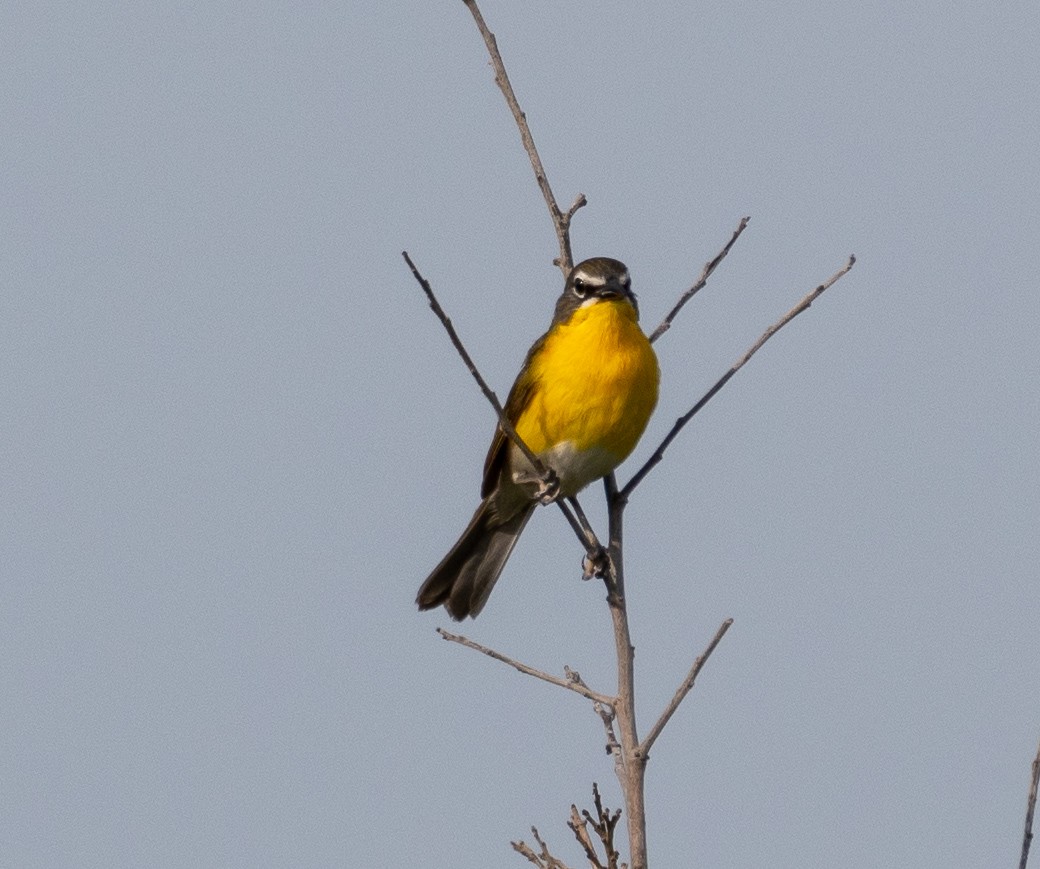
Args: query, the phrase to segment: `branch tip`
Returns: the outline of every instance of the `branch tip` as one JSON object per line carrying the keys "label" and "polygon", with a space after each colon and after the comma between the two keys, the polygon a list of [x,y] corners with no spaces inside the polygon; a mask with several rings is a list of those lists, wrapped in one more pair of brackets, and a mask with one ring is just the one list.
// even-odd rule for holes
{"label": "branch tip", "polygon": [[537,669],[463,636],[450,633],[442,628],[437,628],[437,633],[447,640],[471,649],[500,662],[512,667],[522,673],[574,692],[593,702],[610,706],[616,702],[615,698],[590,689],[579,676],[577,679],[558,677]]}
{"label": "branch tip", "polygon": [[678,418],[671,429],[651,456],[621,490],[619,494],[627,499],[652,469],[662,460],[664,452],[682,429],[762,347],[771,338],[797,316],[809,308],[818,297],[851,270],[857,259],[851,254],[846,264],[802,298],[798,303],[778,320],[767,328],[758,339],[734,365],[719,378],[716,382],[693,406],[689,411]]}
{"label": "branch tip", "polygon": [[565,218],[560,210],[543,166],[527,121],[526,114],[522,109],[512,87],[494,35],[485,22],[475,0],[462,0],[469,10],[484,41],[495,73],[495,81],[501,91],[517,125],[522,144],[529,158],[538,186],[541,191],[552,220],[559,248],[558,265],[566,278],[573,266],[569,230],[569,219],[576,207]]}
{"label": "branch tip", "polygon": [[672,322],[679,312],[691,298],[705,286],[712,273],[727,255],[750,221],[750,217],[746,216],[741,219],[729,240],[714,258],[705,264],[697,281],[681,295],[679,299],[660,324],[648,337],[652,344],[671,327]]}
{"label": "branch tip", "polygon": [[692,689],[697,678],[706,663],[733,623],[733,618],[727,618],[722,623],[711,641],[702,653],[696,660],[685,678],[676,691],[672,699],[657,720],[649,733],[637,749],[644,757],[648,757],[651,748],[672,716]]}

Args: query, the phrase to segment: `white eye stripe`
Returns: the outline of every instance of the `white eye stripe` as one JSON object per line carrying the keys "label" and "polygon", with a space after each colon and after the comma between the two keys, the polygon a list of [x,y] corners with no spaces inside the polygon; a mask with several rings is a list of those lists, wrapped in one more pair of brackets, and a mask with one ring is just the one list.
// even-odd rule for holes
{"label": "white eye stripe", "polygon": [[598,288],[606,285],[606,281],[602,277],[595,275],[590,275],[584,272],[580,272],[574,276],[575,283],[580,283],[588,287]]}
{"label": "white eye stripe", "polygon": [[[609,282],[601,277],[597,276],[588,276],[583,273],[575,276],[573,280],[573,286],[582,293],[594,292],[608,286]],[[627,272],[619,276],[616,282],[627,289],[630,285],[630,278]]]}

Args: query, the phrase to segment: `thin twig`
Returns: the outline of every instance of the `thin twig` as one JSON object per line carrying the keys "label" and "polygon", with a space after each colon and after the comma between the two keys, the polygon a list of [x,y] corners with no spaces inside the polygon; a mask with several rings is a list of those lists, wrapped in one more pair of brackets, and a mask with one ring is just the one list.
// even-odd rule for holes
{"label": "thin twig", "polygon": [[567,501],[573,509],[576,517],[571,523],[572,527],[586,551],[586,555],[583,561],[583,579],[590,579],[595,576],[602,577],[608,576],[610,572],[609,552],[603,547],[576,497],[567,497]]}
{"label": "thin twig", "polygon": [[1031,784],[1027,801],[1027,810],[1019,869],[1026,869],[1031,842],[1033,838],[1032,826],[1040,781],[1040,746],[1038,746],[1037,754],[1032,763],[1032,769]]}
{"label": "thin twig", "polygon": [[567,520],[572,529],[575,533],[579,542],[583,546],[588,550],[589,544],[588,533],[591,533],[591,528],[587,528],[587,523],[582,512],[580,518],[573,512],[572,507],[577,506],[580,513],[580,506],[577,505],[576,499],[568,499],[558,498],[555,502]]}
{"label": "thin twig", "polygon": [[626,501],[634,490],[642,481],[654,466],[660,462],[665,451],[682,429],[707,403],[758,351],[769,339],[798,315],[808,309],[817,298],[852,268],[857,258],[851,254],[846,264],[833,275],[806,295],[789,311],[775,323],[769,327],[751,347],[708,391],[687,413],[678,418],[670,431],[648,460],[621,490],[618,496]]}
{"label": "thin twig", "polygon": [[469,9],[484,40],[495,72],[495,81],[502,92],[517,125],[524,148],[528,155],[539,187],[543,195],[553,223],[559,246],[560,255],[555,262],[567,278],[573,265],[569,233],[570,222],[576,212],[587,203],[584,194],[579,194],[567,212],[561,212],[544,169],[524,113],[520,106],[512,87],[494,35],[487,26],[475,0],[462,0]]}
{"label": "thin twig", "polygon": [[675,693],[669,704],[662,713],[645,738],[640,748],[643,755],[648,757],[652,746],[674,713],[693,687],[695,681],[701,670],[730,627],[733,623],[733,618],[728,618],[722,624],[714,637],[705,650],[695,661],[688,674]]}
{"label": "thin twig", "polygon": [[451,641],[480,652],[485,655],[508,665],[523,673],[572,691],[592,701],[612,706],[616,702],[614,698],[592,690],[581,681],[576,681],[551,675],[509,657],[495,650],[475,642],[463,636],[453,634],[441,628],[437,628],[437,632],[446,640]]}
{"label": "thin twig", "polygon": [[603,806],[597,784],[593,783],[594,804],[597,812],[597,818],[594,822],[589,812],[583,810],[584,817],[593,824],[594,829],[603,844],[608,863],[606,869],[618,869],[619,854],[614,845],[614,831],[622,813],[620,809],[613,812]]}
{"label": "thin twig", "polygon": [[675,305],[660,324],[649,337],[649,341],[653,343],[671,327],[671,323],[682,308],[697,292],[705,286],[712,273],[727,255],[732,247],[748,225],[750,217],[744,216],[741,220],[731,238],[717,255],[710,261],[705,264],[698,280],[687,290],[683,294]]}
{"label": "thin twig", "polygon": [[519,436],[508,419],[496,395],[483,378],[436,297],[429,282],[418,270],[406,250],[402,254],[413,275],[423,290],[432,309],[446,330],[453,345],[485,396],[492,405],[498,417],[499,424],[508,438],[519,448],[542,480],[547,481],[550,477],[548,469]]}
{"label": "thin twig", "polygon": [[576,496],[566,498],[566,500],[573,508],[578,526],[581,530],[584,544],[590,557],[598,553],[601,548],[601,545],[595,533]]}
{"label": "thin twig", "polygon": [[558,498],[555,503],[559,506],[564,515],[581,544],[586,549],[587,559],[591,562],[595,562],[599,555],[603,551],[598,539],[576,497],[569,497],[565,498]]}
{"label": "thin twig", "polygon": [[[579,811],[572,803],[570,819],[568,824],[585,853],[590,865],[591,869],[619,869],[619,853],[614,846],[614,831],[621,816],[621,810],[611,811],[603,806],[597,783],[593,783],[593,790],[596,818],[586,809]],[[589,832],[590,825],[603,847],[606,863],[602,863]]]}
{"label": "thin twig", "polygon": [[[453,345],[483,393],[496,412],[500,426],[510,441],[518,447],[531,464],[543,491],[550,489],[558,480],[556,473],[545,465],[537,455],[533,453],[515,430],[497,397],[483,378],[438,300],[429,281],[421,274],[407,252],[403,250],[402,255],[415,278],[423,290],[432,309],[446,330]],[[581,518],[575,516],[570,505],[562,499],[555,500],[574,531],[579,541],[592,556],[600,550],[598,541],[576,499],[569,499]]]}
{"label": "thin twig", "polygon": [[600,861],[588,831],[588,819],[582,817],[582,813],[577,809],[576,805],[572,804],[570,820],[567,822],[575,837],[584,850],[591,869],[607,869]]}
{"label": "thin twig", "polygon": [[513,849],[527,858],[532,863],[542,869],[569,869],[566,864],[556,858],[550,853],[546,844],[540,835],[536,827],[532,826],[531,831],[542,852],[536,854],[524,841],[511,842]]}

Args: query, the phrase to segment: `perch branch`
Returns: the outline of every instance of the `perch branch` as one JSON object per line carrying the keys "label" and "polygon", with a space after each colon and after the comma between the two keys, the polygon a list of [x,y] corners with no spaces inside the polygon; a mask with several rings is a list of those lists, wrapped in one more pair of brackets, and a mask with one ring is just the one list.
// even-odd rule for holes
{"label": "perch branch", "polygon": [[789,311],[775,323],[769,327],[749,349],[708,391],[687,413],[677,419],[672,428],[652,455],[620,492],[619,497],[626,501],[632,492],[663,457],[665,451],[682,429],[708,402],[758,351],[769,339],[798,315],[807,310],[817,298],[852,268],[856,260],[851,254],[846,264],[829,278],[806,295]]}

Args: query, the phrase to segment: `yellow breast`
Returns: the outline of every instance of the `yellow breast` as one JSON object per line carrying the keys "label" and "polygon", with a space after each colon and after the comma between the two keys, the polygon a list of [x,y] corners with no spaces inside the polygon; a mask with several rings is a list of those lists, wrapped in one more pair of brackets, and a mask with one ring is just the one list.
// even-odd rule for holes
{"label": "yellow breast", "polygon": [[[631,453],[644,430],[658,399],[659,369],[652,347],[640,328],[632,305],[623,299],[600,300],[578,309],[566,323],[558,324],[550,331],[540,352],[531,360],[532,398],[515,425],[518,433],[534,452],[577,459],[575,485],[565,485],[565,490],[578,488],[611,471]],[[568,469],[556,467],[566,478]]]}

